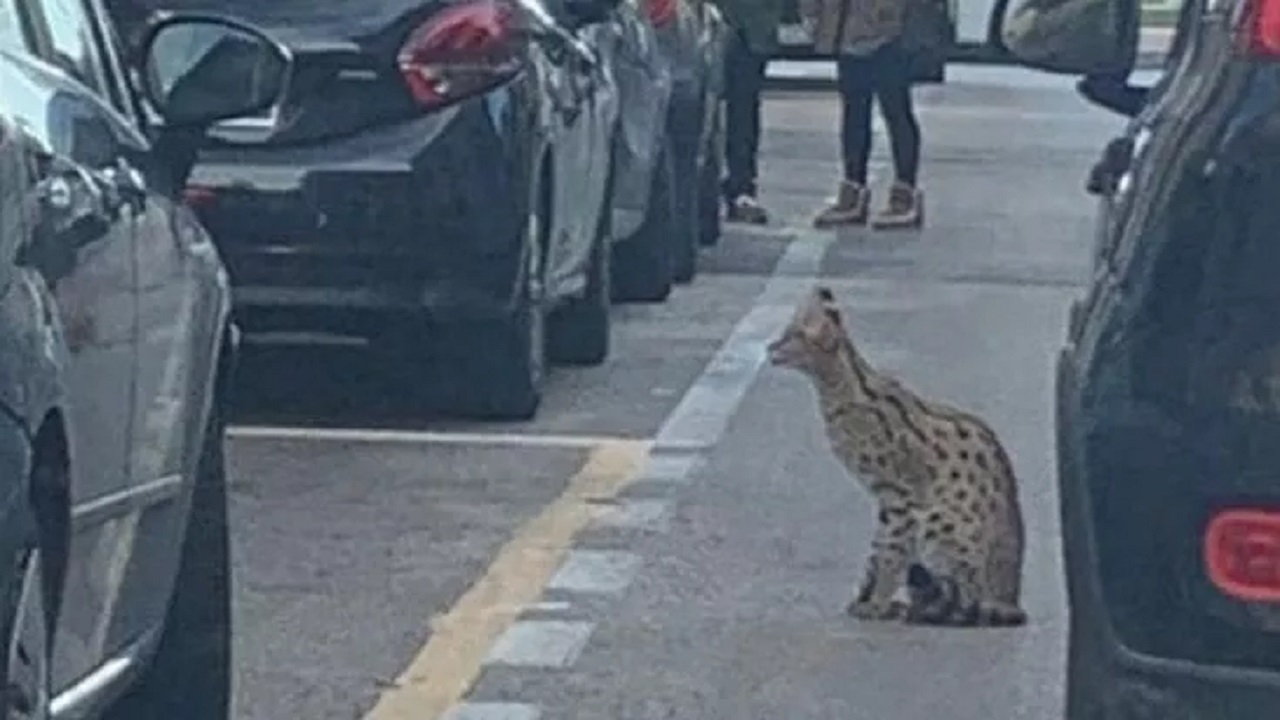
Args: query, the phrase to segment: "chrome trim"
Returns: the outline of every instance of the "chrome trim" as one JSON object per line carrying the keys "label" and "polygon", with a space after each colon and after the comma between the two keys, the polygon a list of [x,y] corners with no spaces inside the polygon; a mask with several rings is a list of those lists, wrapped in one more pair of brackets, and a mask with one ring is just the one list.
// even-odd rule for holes
{"label": "chrome trim", "polygon": [[49,705],[52,720],[88,720],[90,713],[102,711],[105,699],[114,699],[127,683],[133,679],[142,668],[142,660],[153,647],[159,635],[154,630],[143,634],[139,639],[128,645],[116,656],[108,660],[56,696]]}
{"label": "chrome trim", "polygon": [[77,532],[86,527],[101,523],[112,518],[123,516],[180,497],[185,479],[180,475],[175,474],[157,479],[141,485],[105,495],[78,505],[71,510],[72,531]]}

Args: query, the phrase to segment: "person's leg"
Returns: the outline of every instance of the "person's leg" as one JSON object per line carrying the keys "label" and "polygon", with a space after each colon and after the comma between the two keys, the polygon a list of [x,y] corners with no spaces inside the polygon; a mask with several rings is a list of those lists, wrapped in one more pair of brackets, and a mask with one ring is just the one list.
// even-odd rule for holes
{"label": "person's leg", "polygon": [[917,227],[923,220],[922,196],[917,186],[920,160],[921,132],[913,107],[909,57],[895,46],[887,46],[877,53],[874,63],[875,92],[887,127],[894,165],[895,181],[891,189],[886,206],[873,220],[875,227]]}
{"label": "person's leg", "polygon": [[757,187],[757,162],[760,130],[761,94],[767,58],[753,52],[739,32],[733,32],[729,40],[725,61],[725,154],[727,174],[723,187],[727,205],[727,220],[760,223],[767,222],[767,213],[756,203]]}
{"label": "person's leg", "polygon": [[869,202],[869,192],[867,188],[867,172],[872,138],[871,129],[871,108],[873,88],[865,57],[842,56],[837,61],[838,85],[842,104],[840,136],[843,166],[843,176],[835,198],[814,220],[815,226],[820,227],[862,223],[866,221]]}

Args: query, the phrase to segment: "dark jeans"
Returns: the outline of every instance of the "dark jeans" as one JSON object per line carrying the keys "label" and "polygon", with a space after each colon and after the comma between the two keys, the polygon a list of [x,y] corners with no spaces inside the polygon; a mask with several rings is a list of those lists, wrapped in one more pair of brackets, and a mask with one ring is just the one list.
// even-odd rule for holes
{"label": "dark jeans", "polygon": [[920,159],[921,135],[912,104],[910,58],[894,44],[889,44],[866,56],[841,56],[837,63],[838,81],[843,103],[841,138],[845,179],[865,185],[872,138],[872,99],[877,99],[888,130],[897,180],[912,186],[916,185]]}
{"label": "dark jeans", "polygon": [[740,195],[756,196],[757,160],[760,132],[761,94],[768,57],[752,51],[740,33],[733,32],[728,41],[724,65],[725,75],[724,93],[725,105],[725,156],[728,172],[723,187],[724,195],[731,200]]}

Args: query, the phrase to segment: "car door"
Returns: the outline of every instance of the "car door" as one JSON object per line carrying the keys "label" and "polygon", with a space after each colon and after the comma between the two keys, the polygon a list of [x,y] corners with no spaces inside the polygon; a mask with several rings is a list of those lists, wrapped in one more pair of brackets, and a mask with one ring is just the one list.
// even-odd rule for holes
{"label": "car door", "polygon": [[[200,224],[192,209],[178,200],[181,191],[164,160],[149,150],[129,157],[128,176],[120,178],[134,193],[137,312],[137,358],[134,384],[130,466],[135,485],[140,540],[121,590],[121,606],[129,611],[118,618],[114,632],[130,638],[159,625],[164,620],[180,562],[180,552],[189,514],[189,502],[215,387],[219,346],[223,342],[230,302],[228,280],[210,234]],[[134,105],[120,108],[137,127],[144,127],[145,119]],[[116,47],[104,42],[103,55],[113,66],[120,66]],[[103,0],[85,0],[89,7],[98,7]]]}
{"label": "car door", "polygon": [[141,141],[120,122],[111,105],[114,91],[96,53],[91,32],[78,19],[74,0],[18,0],[29,22],[28,48],[36,56],[23,61],[23,81],[7,84],[2,102],[17,110],[31,139],[38,225],[29,261],[45,276],[58,308],[68,353],[65,380],[68,437],[71,466],[72,534],[60,617],[54,640],[52,678],[55,690],[66,687],[120,648],[125,639],[111,634],[124,570],[135,546],[136,516],[132,511],[135,494],[128,458],[132,415],[136,327],[134,219],[109,172]]}

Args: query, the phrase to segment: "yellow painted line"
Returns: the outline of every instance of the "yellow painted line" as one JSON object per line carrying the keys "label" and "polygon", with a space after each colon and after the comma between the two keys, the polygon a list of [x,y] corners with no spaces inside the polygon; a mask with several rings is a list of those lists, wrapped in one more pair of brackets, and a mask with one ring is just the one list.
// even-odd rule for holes
{"label": "yellow painted line", "polygon": [[377,444],[507,445],[512,446],[582,449],[593,449],[605,444],[619,442],[643,442],[636,439],[614,436],[537,434],[533,433],[495,433],[387,430],[379,429],[233,425],[228,428],[227,435],[233,438],[275,440],[299,440]]}
{"label": "yellow painted line", "polygon": [[483,577],[470,587],[449,611],[432,619],[431,638],[363,720],[435,720],[463,698],[480,674],[484,660],[492,644],[511,625],[526,606],[537,601],[576,535],[593,517],[590,501],[614,496],[641,471],[650,443],[646,441],[605,441],[591,453],[583,467],[570,480],[563,493],[535,517],[524,524],[498,554]]}

